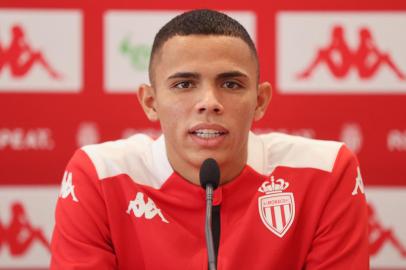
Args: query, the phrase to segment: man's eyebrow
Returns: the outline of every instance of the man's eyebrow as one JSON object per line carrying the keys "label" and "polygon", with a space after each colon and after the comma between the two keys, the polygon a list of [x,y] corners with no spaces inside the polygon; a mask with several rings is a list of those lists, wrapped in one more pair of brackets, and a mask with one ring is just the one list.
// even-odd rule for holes
{"label": "man's eyebrow", "polygon": [[216,77],[219,79],[223,79],[237,77],[244,77],[248,78],[248,75],[239,71],[228,71],[230,72],[225,72],[217,75]]}
{"label": "man's eyebrow", "polygon": [[196,79],[200,78],[200,74],[192,72],[177,72],[171,75],[166,79],[170,80],[168,79],[186,78],[189,78]]}

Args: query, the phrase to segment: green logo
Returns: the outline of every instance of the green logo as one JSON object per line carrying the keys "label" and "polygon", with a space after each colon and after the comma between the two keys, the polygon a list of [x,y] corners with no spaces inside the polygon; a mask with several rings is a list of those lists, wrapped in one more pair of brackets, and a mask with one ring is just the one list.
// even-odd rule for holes
{"label": "green logo", "polygon": [[141,71],[147,71],[149,64],[150,55],[151,51],[151,47],[150,45],[140,44],[139,45],[135,44],[135,45],[130,43],[130,39],[131,38],[127,37],[121,42],[120,47],[120,51],[124,56],[129,57],[129,61],[130,60],[132,65],[136,70]]}

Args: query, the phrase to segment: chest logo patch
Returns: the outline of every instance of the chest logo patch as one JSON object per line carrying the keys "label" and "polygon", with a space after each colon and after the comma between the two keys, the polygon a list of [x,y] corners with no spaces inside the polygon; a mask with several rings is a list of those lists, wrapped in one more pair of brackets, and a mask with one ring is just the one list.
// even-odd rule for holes
{"label": "chest logo patch", "polygon": [[262,221],[269,230],[279,237],[282,238],[289,229],[293,222],[295,215],[295,205],[293,193],[289,192],[282,192],[289,187],[289,183],[282,179],[275,180],[273,175],[271,177],[271,181],[264,181],[258,191],[266,194],[258,198],[259,213]]}
{"label": "chest logo patch", "polygon": [[166,223],[170,223],[169,222],[163,215],[161,211],[155,204],[153,200],[148,197],[147,196],[147,201],[144,200],[144,194],[141,192],[137,192],[136,196],[134,200],[130,200],[126,213],[130,215],[131,211],[132,211],[135,217],[139,218],[144,217],[148,220],[154,218],[155,216],[159,216],[162,222]]}

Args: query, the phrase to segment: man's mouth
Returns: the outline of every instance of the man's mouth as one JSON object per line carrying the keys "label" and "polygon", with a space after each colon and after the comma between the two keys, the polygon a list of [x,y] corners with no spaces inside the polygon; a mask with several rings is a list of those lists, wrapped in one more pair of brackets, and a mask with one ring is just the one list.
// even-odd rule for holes
{"label": "man's mouth", "polygon": [[210,139],[218,137],[226,134],[226,132],[212,129],[198,129],[191,132],[190,133],[195,135],[200,138],[205,139]]}

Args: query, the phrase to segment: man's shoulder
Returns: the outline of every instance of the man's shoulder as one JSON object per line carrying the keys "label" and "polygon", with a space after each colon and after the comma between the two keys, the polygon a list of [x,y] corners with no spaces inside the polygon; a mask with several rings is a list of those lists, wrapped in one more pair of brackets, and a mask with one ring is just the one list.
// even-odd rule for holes
{"label": "man's shoulder", "polygon": [[[99,180],[102,180],[124,174],[127,175],[136,182],[154,187],[159,188],[161,184],[171,173],[170,168],[166,162],[158,159],[166,159],[166,153],[162,136],[156,140],[144,134],[137,134],[128,138],[96,144],[84,146],[81,149],[90,159],[96,171]],[[157,163],[163,163],[164,171],[158,168]]]}
{"label": "man's shoulder", "polygon": [[[286,134],[276,133],[270,133],[258,135],[250,134],[250,138],[249,161],[254,162],[259,162],[259,156],[262,161],[262,172],[260,173],[268,174],[274,170],[277,166],[282,166],[294,168],[312,168],[330,172],[332,171],[339,152],[344,143],[327,140],[320,140]],[[255,152],[257,158],[253,158]]]}

